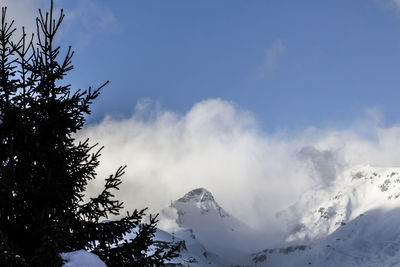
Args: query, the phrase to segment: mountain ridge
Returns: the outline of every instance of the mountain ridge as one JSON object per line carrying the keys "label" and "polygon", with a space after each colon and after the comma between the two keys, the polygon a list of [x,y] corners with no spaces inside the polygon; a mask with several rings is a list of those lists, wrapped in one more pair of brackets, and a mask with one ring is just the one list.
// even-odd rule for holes
{"label": "mountain ridge", "polygon": [[298,201],[276,215],[281,223],[287,225],[284,237],[280,246],[270,248],[266,246],[269,237],[249,227],[243,222],[231,215],[220,206],[210,191],[204,188],[195,188],[173,202],[160,212],[160,228],[157,232],[155,238],[164,244],[173,243],[181,243],[180,256],[170,262],[170,266],[232,266],[299,267],[312,266],[373,267],[377,266],[388,267],[400,267],[400,168],[381,168],[365,165],[346,169],[331,183],[313,188],[303,194]]}
{"label": "mountain ridge", "polygon": [[251,260],[257,266],[343,266],[347,267],[364,266],[400,266],[400,227],[395,227],[400,224],[400,168],[380,168],[367,165],[349,168],[328,187],[315,188],[305,193],[298,202],[279,214],[282,220],[286,221],[288,226],[286,237],[287,253],[282,253],[283,249],[265,249],[251,255]]}

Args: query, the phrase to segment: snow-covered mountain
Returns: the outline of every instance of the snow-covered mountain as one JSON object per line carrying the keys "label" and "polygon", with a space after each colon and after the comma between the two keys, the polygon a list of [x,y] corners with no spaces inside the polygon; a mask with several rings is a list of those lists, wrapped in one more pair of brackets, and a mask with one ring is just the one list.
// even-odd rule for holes
{"label": "snow-covered mountain", "polygon": [[285,237],[280,247],[265,247],[269,237],[261,234],[231,215],[220,206],[210,192],[203,188],[194,189],[172,203],[160,212],[160,228],[155,238],[166,244],[181,242],[181,255],[170,263],[171,266],[289,266],[339,266],[346,267],[365,266],[400,267],[400,168],[376,168],[369,166],[359,166],[346,170],[330,184],[308,191],[294,204],[277,215],[283,224],[288,225]]}
{"label": "snow-covered mountain", "polygon": [[228,266],[236,264],[243,264],[247,263],[247,255],[260,247],[259,244],[263,238],[259,233],[225,211],[215,200],[212,194],[207,190],[203,188],[199,188],[191,191],[186,194],[181,198],[171,203],[169,207],[162,210],[160,214],[160,226],[173,235],[186,241],[187,247],[194,243],[198,246],[202,246],[205,250],[206,254],[213,254],[218,256],[214,260],[209,262],[211,265],[220,266]]}
{"label": "snow-covered mountain", "polygon": [[287,245],[281,248],[268,249],[255,253],[251,256],[254,265],[259,266],[378,266],[400,266],[400,169],[392,168],[374,168],[370,166],[360,166],[348,170],[342,175],[329,187],[312,190],[303,195],[299,202],[278,215],[289,224],[286,239]]}
{"label": "snow-covered mountain", "polygon": [[[285,239],[281,247],[271,248],[265,247],[257,252],[249,253],[246,260],[242,258],[244,252],[236,254],[235,249],[241,246],[262,247],[259,242],[254,242],[254,238],[246,238],[241,239],[241,235],[255,234],[254,231],[235,218],[231,216],[218,205],[211,194],[206,189],[197,189],[190,192],[180,199],[172,203],[169,209],[163,210],[176,220],[179,229],[190,229],[191,233],[198,236],[197,241],[203,245],[206,250],[212,252],[220,258],[231,260],[218,264],[214,266],[296,266],[400,266],[400,168],[376,168],[369,166],[359,166],[346,170],[332,183],[323,187],[313,189],[305,193],[298,202],[278,214],[279,219],[288,226]],[[172,234],[179,236],[179,230]],[[235,231],[227,231],[231,226]],[[236,258],[229,256],[237,254]],[[268,240],[268,236],[261,239]]]}

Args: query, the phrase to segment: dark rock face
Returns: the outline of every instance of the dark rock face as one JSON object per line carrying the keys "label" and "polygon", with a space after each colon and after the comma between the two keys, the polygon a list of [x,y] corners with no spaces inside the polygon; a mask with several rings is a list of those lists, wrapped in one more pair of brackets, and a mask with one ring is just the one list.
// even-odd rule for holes
{"label": "dark rock face", "polygon": [[192,201],[199,202],[216,201],[215,200],[213,196],[209,191],[204,188],[198,188],[191,191],[186,194],[181,198],[176,201],[181,202],[188,202]]}

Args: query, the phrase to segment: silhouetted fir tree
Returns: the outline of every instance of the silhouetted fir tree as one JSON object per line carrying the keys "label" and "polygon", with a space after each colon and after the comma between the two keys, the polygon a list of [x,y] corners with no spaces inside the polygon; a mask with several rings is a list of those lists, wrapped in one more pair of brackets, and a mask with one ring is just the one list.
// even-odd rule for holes
{"label": "silhouetted fir tree", "polygon": [[[96,146],[91,146],[87,140],[79,143],[72,136],[83,127],[85,121],[84,114],[90,114],[90,104],[99,94],[100,89],[73,92],[69,85],[62,84],[63,77],[73,68],[71,61],[73,53],[70,47],[66,52],[64,57],[60,57],[60,47],[55,45],[54,38],[64,17],[63,10],[55,20],[52,1],[50,11],[44,15],[39,9],[36,37],[28,37],[23,30],[23,36],[15,42],[13,23],[6,23],[6,7],[2,9],[0,36],[0,266],[62,266],[62,260],[59,253],[83,249],[89,250],[96,254],[109,266],[162,266],[163,262],[177,255],[177,246],[169,248],[155,247],[152,239],[156,230],[157,217],[150,217],[150,222],[146,224],[141,223],[145,210],[136,210],[119,220],[101,222],[110,215],[118,215],[123,206],[121,202],[113,198],[112,191],[118,189],[125,167],[120,167],[115,174],[108,177],[103,191],[97,196],[84,203],[84,194],[88,182],[96,177],[95,169],[99,163],[100,149],[94,150]],[[136,227],[137,237],[131,240],[123,241],[123,236]]]}

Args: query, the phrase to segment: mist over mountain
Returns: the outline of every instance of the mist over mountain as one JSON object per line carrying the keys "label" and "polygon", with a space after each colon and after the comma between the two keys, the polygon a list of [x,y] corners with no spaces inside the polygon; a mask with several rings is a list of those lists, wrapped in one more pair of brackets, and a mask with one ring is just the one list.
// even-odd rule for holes
{"label": "mist over mountain", "polygon": [[[367,165],[348,168],[329,187],[323,186],[317,187],[307,192],[295,203],[277,214],[279,221],[286,226],[286,230],[278,247],[267,247],[269,236],[248,227],[245,223],[230,215],[216,202],[214,197],[208,190],[201,188],[192,190],[161,211],[161,227],[174,237],[192,245],[183,250],[186,254],[175,261],[186,266],[203,266],[204,259],[211,266],[350,266],[400,266],[400,198],[400,168],[378,168]],[[207,259],[206,254],[214,255]]]}
{"label": "mist over mountain", "polygon": [[285,238],[286,246],[282,248],[265,249],[253,255],[253,261],[263,266],[386,266],[400,266],[400,231],[398,226],[400,222],[400,168],[378,168],[367,165],[349,168],[328,188],[324,187],[311,190],[303,195],[299,201],[278,215],[287,223],[287,232]]}
{"label": "mist over mountain", "polygon": [[[239,108],[232,103],[218,99],[211,99],[196,104],[184,115],[162,110],[151,110],[151,116],[143,117],[142,113],[149,114],[140,107],[130,118],[120,119],[109,117],[100,123],[88,126],[81,134],[105,145],[102,162],[98,172],[104,176],[122,161],[128,164],[124,187],[117,194],[129,207],[130,203],[150,207],[150,213],[160,213],[160,229],[172,240],[185,241],[186,248],[180,262],[191,262],[195,259],[201,264],[211,262],[217,266],[229,266],[233,264],[264,266],[297,266],[314,262],[322,266],[334,266],[340,258],[349,266],[363,266],[370,261],[388,266],[395,263],[397,252],[396,241],[387,235],[378,234],[375,247],[361,238],[369,231],[380,233],[382,228],[390,229],[389,225],[396,225],[397,183],[391,174],[399,171],[387,166],[400,166],[397,147],[400,147],[400,126],[384,127],[374,116],[365,118],[346,128],[308,128],[291,135],[280,133],[269,133],[262,130],[252,114]],[[374,257],[363,253],[364,244],[372,248]],[[382,252],[383,243],[395,247],[390,253]],[[349,255],[340,252],[342,247],[349,251],[353,245],[355,250]],[[89,190],[95,193],[100,184],[91,184]],[[391,218],[384,223],[381,216]],[[342,236],[351,236],[353,243]],[[359,228],[355,223],[366,225]],[[346,239],[346,245],[339,243]]]}
{"label": "mist over mountain", "polygon": [[[275,214],[295,202],[306,191],[315,186],[322,185],[327,186],[348,167],[360,164],[370,164],[374,166],[400,166],[400,158],[398,154],[400,126],[383,126],[375,117],[374,112],[369,112],[363,117],[346,127],[333,125],[324,128],[308,127],[291,133],[284,131],[271,132],[263,128],[255,115],[231,102],[219,99],[208,99],[195,104],[185,113],[181,114],[146,103],[139,103],[131,117],[123,118],[109,116],[99,123],[88,125],[77,137],[80,141],[88,138],[105,146],[98,171],[99,177],[107,177],[121,164],[127,164],[124,186],[116,195],[124,201],[126,210],[136,206],[149,207],[149,211],[155,213],[169,205],[171,200],[176,200],[192,189],[204,187],[218,197],[218,203],[231,214],[255,228],[269,230],[270,234],[282,232],[281,225],[275,218]],[[101,189],[103,183],[100,179],[89,185],[88,191],[94,195]]]}
{"label": "mist over mountain", "polygon": [[262,233],[253,229],[224,210],[215,200],[212,194],[206,188],[199,188],[190,191],[176,201],[172,202],[170,206],[162,210],[161,214],[159,227],[164,230],[173,233],[178,237],[184,238],[188,230],[205,248],[209,251],[213,252],[232,264],[245,262],[246,256],[261,245],[267,236],[262,237]]}
{"label": "mist over mountain", "polygon": [[[179,257],[171,260],[168,266],[264,266],[269,267],[336,266],[353,267],[360,266],[367,267],[378,266],[387,267],[400,266],[400,193],[400,168],[373,167],[368,164],[345,168],[331,183],[316,186],[303,194],[298,200],[276,214],[275,218],[282,226],[283,231],[278,235],[269,235],[267,231],[252,228],[245,222],[228,213],[218,202],[218,198],[205,188],[198,188],[191,190],[176,200],[171,201],[170,205],[160,210],[160,220],[155,238],[159,246],[179,245]],[[83,251],[64,253],[63,257],[68,261],[65,266],[78,267],[83,260],[103,265],[94,255]],[[135,235],[135,229],[126,238],[128,239]]]}

